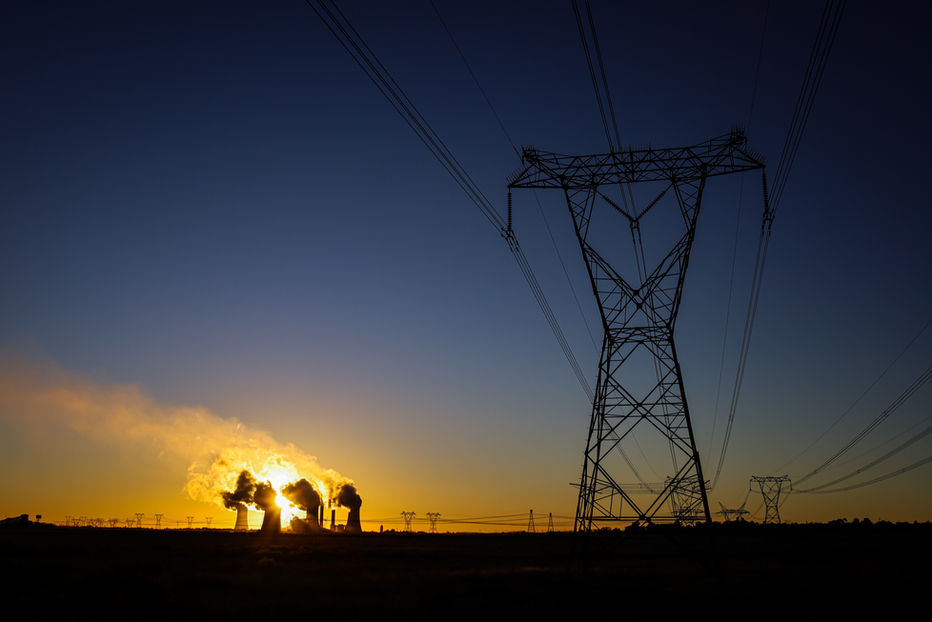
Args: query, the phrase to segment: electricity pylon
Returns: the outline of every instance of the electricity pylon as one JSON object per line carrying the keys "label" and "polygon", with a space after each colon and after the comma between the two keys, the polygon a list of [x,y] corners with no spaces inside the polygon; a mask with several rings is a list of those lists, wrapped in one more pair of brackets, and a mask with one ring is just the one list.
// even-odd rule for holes
{"label": "electricity pylon", "polygon": [[415,516],[416,516],[415,512],[411,511],[402,511],[401,514],[405,524],[404,531],[409,532],[411,531],[411,523]]}
{"label": "electricity pylon", "polygon": [[740,521],[744,521],[744,516],[750,513],[749,511],[744,508],[744,505],[738,508],[728,509],[720,502],[719,502],[721,509],[718,514],[722,515],[724,522]]}
{"label": "electricity pylon", "polygon": [[536,529],[533,514],[533,509],[529,509],[529,520],[527,530],[528,533],[535,533]]}
{"label": "electricity pylon", "polygon": [[792,483],[787,475],[782,476],[752,476],[750,479],[751,483],[756,483],[759,487],[762,495],[765,508],[765,512],[764,523],[781,523],[779,511],[780,507],[780,496],[783,490],[784,484],[788,486]]}
{"label": "electricity pylon", "polygon": [[430,533],[436,533],[436,524],[441,514],[437,512],[427,512],[427,517],[429,521],[430,527]]}
{"label": "electricity pylon", "polygon": [[[703,192],[708,178],[764,168],[761,160],[746,150],[746,136],[739,130],[694,146],[669,149],[643,149],[572,157],[525,147],[522,157],[525,167],[512,177],[508,189],[559,189],[564,194],[601,317],[603,339],[579,491],[574,530],[587,532],[606,523],[637,521],[648,522],[711,521],[707,495],[674,342],[674,331]],[[665,454],[664,443],[669,447],[662,488],[645,491],[620,484],[622,475],[632,474],[644,482],[625,450],[646,445],[653,461]],[[645,251],[644,239],[656,241],[657,234],[642,231],[642,223],[660,224],[672,242],[653,256]],[[636,274],[630,276],[629,262],[618,259],[624,244],[634,252]],[[647,501],[634,501],[634,493],[650,494]],[[656,464],[648,464],[655,471],[660,471]],[[615,450],[625,461],[617,461]]]}

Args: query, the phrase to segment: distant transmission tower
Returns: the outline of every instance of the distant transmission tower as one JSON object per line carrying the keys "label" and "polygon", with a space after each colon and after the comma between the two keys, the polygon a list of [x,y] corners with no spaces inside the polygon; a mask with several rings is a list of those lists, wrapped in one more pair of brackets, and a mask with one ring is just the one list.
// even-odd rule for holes
{"label": "distant transmission tower", "polygon": [[752,484],[754,483],[758,484],[762,495],[765,508],[765,512],[764,523],[780,523],[781,521],[779,510],[780,502],[780,496],[783,489],[784,485],[789,486],[791,481],[787,475],[781,476],[752,476],[750,480]]}
{"label": "distant transmission tower", "polygon": [[554,531],[553,518],[552,513],[548,513],[548,522],[547,533],[553,533]]}
{"label": "distant transmission tower", "polygon": [[[525,168],[512,177],[508,189],[560,189],[565,196],[603,325],[603,340],[578,496],[574,530],[587,532],[606,523],[633,522],[711,521],[706,489],[688,409],[682,375],[674,343],[674,331],[703,192],[708,178],[764,168],[761,161],[746,150],[746,138],[740,130],[691,147],[630,150],[595,155],[567,156],[526,147],[522,155]],[[657,489],[620,483],[629,474],[644,482],[625,450],[641,446],[651,453],[651,469],[665,471],[664,483]],[[654,242],[666,232],[663,249],[647,254],[641,227],[648,223],[646,238]],[[632,494],[641,493],[649,498],[636,502]],[[635,271],[621,255],[634,258]]]}
{"label": "distant transmission tower", "polygon": [[726,508],[720,501],[719,503],[722,511],[716,512],[722,516],[725,522],[743,521],[745,515],[749,514],[749,511],[745,509],[743,505],[741,507],[732,509]]}
{"label": "distant transmission tower", "polygon": [[533,514],[533,509],[529,509],[529,520],[527,528],[527,533],[535,533],[536,531]]}
{"label": "distant transmission tower", "polygon": [[403,531],[410,532],[411,530],[411,523],[413,519],[416,515],[415,512],[402,511],[401,516],[403,517],[405,526]]}
{"label": "distant transmission tower", "polygon": [[141,527],[142,523],[142,519],[144,515],[144,513],[135,513],[136,523],[135,527],[136,526],[137,528]]}
{"label": "distant transmission tower", "polygon": [[126,527],[129,528],[134,527],[136,521],[132,518],[127,518],[126,521]]}
{"label": "distant transmission tower", "polygon": [[160,528],[161,522],[161,520],[164,515],[160,513],[153,515],[155,516],[156,524],[156,528]]}
{"label": "distant transmission tower", "polygon": [[430,533],[436,533],[436,524],[439,517],[440,517],[440,513],[434,512],[427,512],[427,517],[430,523]]}
{"label": "distant transmission tower", "polygon": [[117,525],[119,521],[119,519],[115,518],[110,518],[108,521],[110,525],[111,528],[115,528]]}
{"label": "distant transmission tower", "polygon": [[212,521],[212,517],[208,516],[206,518],[205,516],[206,526],[209,529],[211,526]]}
{"label": "distant transmission tower", "polygon": [[187,525],[188,529],[191,529],[193,524],[194,516],[186,516]]}

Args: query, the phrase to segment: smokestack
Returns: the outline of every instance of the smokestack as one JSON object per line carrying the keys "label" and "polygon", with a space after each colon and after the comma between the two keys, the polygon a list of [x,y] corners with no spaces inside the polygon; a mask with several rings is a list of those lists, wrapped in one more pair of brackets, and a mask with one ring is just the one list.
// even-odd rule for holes
{"label": "smokestack", "polygon": [[248,509],[245,504],[253,501],[254,493],[256,487],[256,483],[252,475],[247,470],[243,470],[238,476],[236,484],[236,489],[232,492],[225,492],[221,493],[221,498],[226,508],[236,510],[237,514],[234,531],[246,531],[249,529],[248,522]]}
{"label": "smokestack", "polygon": [[249,527],[248,522],[248,509],[245,504],[239,503],[236,508],[237,513],[235,522],[234,531],[248,531]]}
{"label": "smokestack", "polygon": [[266,535],[276,535],[280,533],[281,529],[281,511],[275,503],[275,499],[277,494],[270,482],[258,484],[255,489],[254,498],[254,502],[257,507],[264,511],[261,532]]}
{"label": "smokestack", "polygon": [[299,508],[305,510],[306,514],[305,522],[308,529],[313,530],[320,530],[320,522],[318,522],[318,508],[322,507],[320,495],[307,480],[302,478],[296,482],[286,485],[282,490],[283,494]]}
{"label": "smokestack", "polygon": [[337,499],[338,504],[349,509],[349,513],[345,529],[348,532],[357,533],[361,533],[360,509],[362,501],[356,490],[354,485],[347,483],[342,485],[338,494]]}

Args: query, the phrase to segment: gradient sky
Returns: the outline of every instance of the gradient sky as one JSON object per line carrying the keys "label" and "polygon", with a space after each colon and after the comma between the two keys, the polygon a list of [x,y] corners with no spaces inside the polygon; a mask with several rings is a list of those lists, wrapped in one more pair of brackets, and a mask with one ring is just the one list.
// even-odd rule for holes
{"label": "gradient sky", "polygon": [[[448,517],[520,513],[572,515],[590,408],[506,247],[302,0],[276,2],[4,3],[0,13],[2,113],[0,117],[0,347],[8,360],[65,370],[101,387],[134,385],[158,404],[200,406],[294,444],[358,483],[365,519],[437,511]],[[932,360],[932,331],[926,331],[823,442],[784,468],[861,394],[932,316],[927,176],[932,102],[926,79],[932,56],[922,21],[907,6],[881,11],[858,2],[849,5],[777,216],[743,393],[723,477],[710,501],[740,505],[750,474],[803,474],[840,447],[912,382]],[[592,1],[623,141],[660,147],[692,144],[747,124],[765,2],[615,3]],[[566,154],[607,150],[570,2],[470,2],[436,3],[515,141]],[[0,514],[39,513],[56,520],[65,516],[210,515],[232,523],[231,513],[184,497],[185,462],[129,443],[101,441],[62,427],[36,426],[9,410],[0,416]],[[341,2],[343,10],[488,196],[504,210],[506,178],[520,165],[427,2]],[[707,188],[677,329],[678,347],[704,469],[713,470],[721,440],[721,412],[714,442],[711,433],[738,201],[738,178],[720,178]],[[821,13],[819,2],[774,3],[770,10],[756,106],[748,131],[750,144],[775,169]],[[849,494],[793,496],[782,511],[790,521],[862,516],[895,520],[932,520],[932,466]],[[531,195],[515,194],[515,229],[581,363],[594,382],[597,357]],[[749,178],[743,201],[725,383],[732,379],[761,212],[757,178]],[[539,193],[591,326],[597,313],[561,196]],[[851,454],[856,457],[928,418],[932,390],[926,386]],[[928,437],[870,473],[880,475],[930,454]],[[840,476],[893,446],[886,445],[832,472]]]}

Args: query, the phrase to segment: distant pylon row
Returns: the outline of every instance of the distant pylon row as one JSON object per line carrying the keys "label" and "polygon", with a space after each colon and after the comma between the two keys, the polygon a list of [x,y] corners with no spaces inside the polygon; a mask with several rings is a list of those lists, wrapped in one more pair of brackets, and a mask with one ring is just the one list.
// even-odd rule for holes
{"label": "distant pylon row", "polygon": [[[78,516],[66,515],[62,522],[63,526],[72,527],[96,527],[101,528],[107,526],[114,528],[120,524],[121,520],[117,518],[110,518],[106,519],[98,517]],[[127,528],[139,528],[143,527],[143,520],[146,514],[137,512],[133,517],[127,518],[123,522]],[[152,516],[154,516],[154,528],[159,529],[162,527],[162,520],[165,514],[157,513]],[[195,521],[195,516],[185,516],[185,522],[188,528],[193,528]],[[203,521],[207,528],[211,527],[213,517],[207,515]],[[181,521],[176,521],[176,527],[181,526]]]}

